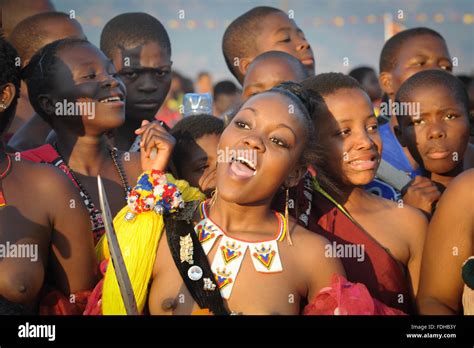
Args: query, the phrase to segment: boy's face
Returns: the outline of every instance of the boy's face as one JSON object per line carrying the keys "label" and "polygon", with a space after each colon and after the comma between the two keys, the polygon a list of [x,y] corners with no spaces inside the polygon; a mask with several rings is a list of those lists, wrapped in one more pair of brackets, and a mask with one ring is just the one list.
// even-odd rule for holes
{"label": "boy's face", "polygon": [[323,98],[330,113],[320,122],[316,130],[320,134],[321,144],[326,151],[326,161],[330,175],[337,181],[345,186],[360,186],[370,183],[373,179],[377,170],[382,148],[382,144],[377,126],[377,122],[370,99],[366,93],[359,89],[341,89]]}
{"label": "boy's face", "polygon": [[230,108],[238,103],[240,97],[239,93],[235,93],[233,94],[220,94],[216,96],[215,95],[214,104],[214,115],[218,116],[223,114],[225,112]]}
{"label": "boy's face", "polygon": [[182,161],[180,171],[180,178],[188,181],[191,186],[199,188],[208,197],[210,197],[216,186],[217,149],[220,136],[219,134],[207,134],[195,141],[195,144],[189,146],[187,152],[186,160]]}
{"label": "boy's face", "polygon": [[303,32],[285,13],[273,13],[265,17],[261,24],[262,28],[261,32],[256,38],[256,46],[258,50],[256,57],[262,53],[275,50],[286,52],[300,60],[307,69],[310,76],[315,75],[315,61],[313,52],[311,46],[306,40]]}
{"label": "boy's face", "polygon": [[403,82],[416,73],[420,71],[432,69],[443,70],[451,72],[452,68],[451,58],[446,45],[442,39],[432,35],[421,35],[412,38],[405,42],[399,50],[397,64],[395,68],[390,72],[381,73],[380,80],[382,88],[392,99],[400,87]]}
{"label": "boy's face", "polygon": [[301,82],[301,79],[292,67],[290,63],[284,60],[268,59],[270,60],[262,61],[257,64],[252,65],[250,69],[248,70],[243,83],[242,101],[246,100],[251,96],[270,89],[275,86],[285,81]]}
{"label": "boy's face", "polygon": [[448,173],[462,163],[463,156],[468,142],[469,134],[469,125],[467,112],[461,103],[457,101],[447,88],[440,86],[432,86],[428,88],[417,88],[410,93],[410,99],[405,101],[419,103],[420,113],[419,117],[412,115],[399,117],[401,135],[400,140],[403,145],[408,147],[409,151],[418,163],[429,172],[440,174]]}
{"label": "boy's face", "polygon": [[117,48],[114,52],[112,58],[120,77],[127,87],[126,108],[126,118],[134,120],[139,124],[144,119],[152,121],[163,102],[169,90],[171,82],[171,64],[170,55],[156,42],[149,42],[132,48]]}

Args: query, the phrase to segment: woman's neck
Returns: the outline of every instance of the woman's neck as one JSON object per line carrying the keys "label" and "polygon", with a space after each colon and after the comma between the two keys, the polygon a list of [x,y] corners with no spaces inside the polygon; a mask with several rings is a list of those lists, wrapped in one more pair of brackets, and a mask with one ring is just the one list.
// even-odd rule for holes
{"label": "woman's neck", "polygon": [[339,192],[335,192],[329,189],[327,191],[330,195],[332,197],[336,200],[336,202],[340,204],[349,212],[356,210],[361,208],[361,202],[367,199],[369,194],[361,187],[355,186],[345,186],[343,187],[339,187]]}
{"label": "woman's neck", "polygon": [[57,135],[57,145],[59,152],[68,166],[76,172],[88,176],[97,176],[104,165],[110,158],[110,145],[108,144],[108,140],[105,134],[92,136],[92,135],[77,136],[60,132]]}
{"label": "woman's neck", "polygon": [[257,233],[261,233],[267,231],[271,234],[275,233],[270,229],[264,228],[264,231],[261,227],[276,222],[274,213],[270,210],[270,202],[268,202],[256,205],[241,205],[226,201],[218,196],[217,197],[214,203],[208,205],[208,213],[209,217],[228,233],[238,232]]}

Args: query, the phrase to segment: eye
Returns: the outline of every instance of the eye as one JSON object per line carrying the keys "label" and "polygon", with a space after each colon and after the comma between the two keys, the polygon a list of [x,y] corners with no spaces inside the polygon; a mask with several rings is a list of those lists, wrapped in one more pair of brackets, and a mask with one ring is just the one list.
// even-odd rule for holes
{"label": "eye", "polygon": [[279,40],[279,42],[283,42],[287,43],[291,41],[291,40],[290,36],[285,37],[283,40]]}
{"label": "eye", "polygon": [[335,135],[344,137],[350,135],[351,131],[350,129],[345,129],[341,130]]}
{"label": "eye", "polygon": [[280,139],[275,137],[271,137],[270,140],[273,143],[277,145],[282,147],[287,148],[290,146]]}
{"label": "eye", "polygon": [[452,70],[452,66],[449,64],[443,64],[439,66],[441,67],[440,68],[444,70],[449,71],[451,72]]}
{"label": "eye", "polygon": [[91,80],[96,78],[97,75],[95,73],[91,73],[91,74],[86,75],[82,77],[82,78]]}
{"label": "eye", "polygon": [[453,114],[447,114],[445,117],[445,119],[450,120],[456,119],[458,116]]}
{"label": "eye", "polygon": [[122,74],[127,78],[131,79],[135,79],[138,75],[136,72],[130,71],[132,72],[126,72]]}
{"label": "eye", "polygon": [[162,70],[158,69],[156,72],[156,74],[158,77],[162,77],[166,76],[171,72],[167,70]]}
{"label": "eye", "polygon": [[235,122],[234,120],[234,124],[239,128],[248,129],[250,129],[249,125],[247,123],[240,121],[236,120]]}
{"label": "eye", "polygon": [[367,128],[368,131],[373,132],[374,132],[378,129],[378,125],[376,124],[371,124],[373,125],[369,125]]}
{"label": "eye", "polygon": [[420,125],[425,124],[425,121],[422,119],[413,119],[412,124],[416,126]]}

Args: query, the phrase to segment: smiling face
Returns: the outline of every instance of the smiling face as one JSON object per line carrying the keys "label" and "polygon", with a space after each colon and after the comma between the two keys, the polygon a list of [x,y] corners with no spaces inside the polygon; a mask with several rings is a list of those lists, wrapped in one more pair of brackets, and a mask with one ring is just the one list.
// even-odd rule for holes
{"label": "smiling face", "polygon": [[127,87],[126,111],[127,119],[133,120],[138,124],[145,119],[151,121],[163,103],[171,85],[171,66],[172,64],[170,54],[156,42],[149,42],[135,47],[115,49],[112,58],[120,77]]}
{"label": "smiling face", "polygon": [[247,72],[243,83],[242,100],[243,101],[247,100],[250,96],[266,91],[279,84],[286,81],[300,82],[305,78],[298,73],[289,61],[282,59],[270,58],[252,65]]}
{"label": "smiling face", "polygon": [[274,195],[290,173],[300,168],[300,158],[306,142],[307,126],[300,111],[295,109],[295,113],[289,113],[289,106],[293,104],[292,100],[287,97],[275,92],[266,92],[253,97],[247,101],[224,131],[219,142],[219,149],[220,153],[239,154],[234,160],[218,162],[217,169],[217,187],[220,197],[229,202],[240,204],[265,203],[269,204]]}
{"label": "smiling face", "polygon": [[311,46],[306,40],[303,31],[299,28],[297,26],[293,20],[288,17],[285,13],[275,12],[265,17],[261,24],[262,29],[260,33],[256,38],[256,46],[259,50],[256,55],[257,56],[264,52],[273,51],[281,51],[286,52],[300,60],[307,69],[310,76],[315,75],[315,64],[314,55]]}
{"label": "smiling face", "polygon": [[115,69],[113,65],[98,48],[88,43],[82,43],[58,51],[54,83],[53,104],[67,102],[85,103],[91,106],[89,110],[94,110],[94,115],[84,114],[80,117],[73,117],[55,116],[55,122],[65,120],[68,125],[71,119],[82,123],[84,127],[94,129],[100,132],[113,129],[121,125],[124,121],[125,102],[124,104],[125,90],[124,84],[115,76]]}
{"label": "smiling face", "polygon": [[377,127],[377,121],[368,95],[360,89],[341,89],[323,98],[330,114],[320,117],[316,129],[324,152],[327,157],[325,162],[327,166],[326,170],[329,176],[335,180],[337,186],[359,186],[367,184],[372,181],[375,175],[381,155],[382,144]]}
{"label": "smiling face", "polygon": [[419,35],[407,40],[400,49],[398,53],[397,64],[395,68],[389,74],[389,79],[384,79],[381,73],[381,86],[388,95],[392,97],[398,90],[403,82],[416,73],[425,70],[434,69],[445,70],[451,72],[452,68],[451,58],[445,42],[437,36],[429,35]]}
{"label": "smiling face", "polygon": [[417,162],[430,172],[440,174],[448,173],[460,165],[468,143],[469,133],[468,112],[461,102],[457,101],[447,87],[438,85],[427,88],[417,88],[412,91],[409,100],[402,101],[419,103],[420,111],[419,117],[412,115],[399,118],[401,134],[401,142],[406,145]]}

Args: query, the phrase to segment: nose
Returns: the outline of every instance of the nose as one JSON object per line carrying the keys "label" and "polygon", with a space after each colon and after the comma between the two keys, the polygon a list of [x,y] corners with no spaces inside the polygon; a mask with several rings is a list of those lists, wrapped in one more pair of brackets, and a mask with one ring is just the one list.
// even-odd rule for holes
{"label": "nose", "polygon": [[444,129],[439,123],[435,123],[429,128],[428,133],[428,139],[433,140],[435,140],[445,138],[446,134]]}
{"label": "nose", "polygon": [[107,74],[105,79],[102,84],[102,87],[114,88],[118,86],[121,82],[118,79],[118,78],[112,75]]}
{"label": "nose", "polygon": [[365,131],[361,131],[355,140],[355,148],[358,150],[367,150],[371,148],[374,144],[374,143],[371,137]]}
{"label": "nose", "polygon": [[300,37],[297,42],[297,51],[307,50],[311,48],[310,44],[308,42],[305,38]]}
{"label": "nose", "polygon": [[265,146],[261,138],[257,136],[253,135],[249,135],[242,140],[242,141],[245,146],[251,149],[255,150],[259,152],[265,152]]}
{"label": "nose", "polygon": [[156,81],[152,76],[151,74],[145,73],[142,77],[142,83],[138,85],[138,90],[142,92],[149,93],[155,92],[157,89]]}

